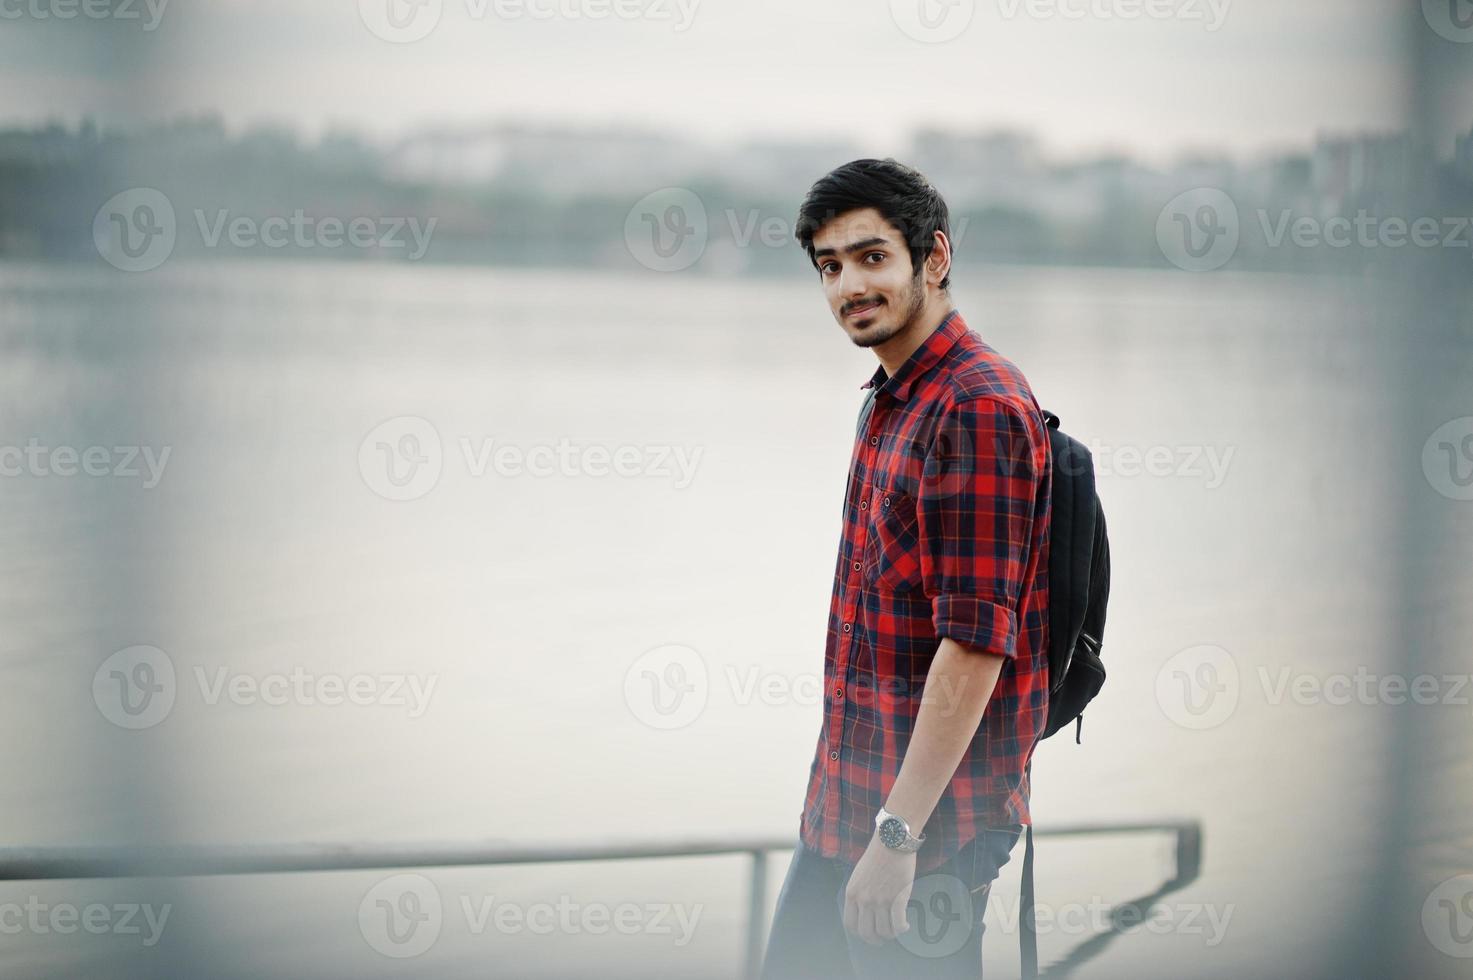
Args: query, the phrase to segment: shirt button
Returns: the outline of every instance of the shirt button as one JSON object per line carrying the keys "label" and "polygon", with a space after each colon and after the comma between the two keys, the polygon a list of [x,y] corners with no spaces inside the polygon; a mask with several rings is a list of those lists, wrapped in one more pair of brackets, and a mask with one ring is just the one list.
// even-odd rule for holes
{"label": "shirt button", "polygon": [[861,567],[861,563],[857,561],[853,562],[853,570],[858,571]]}
{"label": "shirt button", "polygon": [[851,624],[845,622],[842,626],[842,630],[845,634],[851,632]]}
{"label": "shirt button", "polygon": [[842,698],[843,694],[843,689],[840,687],[836,688],[834,693],[836,698]]}
{"label": "shirt button", "polygon": [[860,509],[867,509],[868,503],[867,498],[860,502]]}
{"label": "shirt button", "polygon": [[879,441],[878,436],[872,436],[870,439],[870,444],[873,446],[877,446]]}
{"label": "shirt button", "polygon": [[890,498],[886,497],[883,501],[883,507],[888,508],[890,505]]}
{"label": "shirt button", "polygon": [[832,760],[838,760],[840,754],[836,751],[831,751],[829,754],[829,758]]}

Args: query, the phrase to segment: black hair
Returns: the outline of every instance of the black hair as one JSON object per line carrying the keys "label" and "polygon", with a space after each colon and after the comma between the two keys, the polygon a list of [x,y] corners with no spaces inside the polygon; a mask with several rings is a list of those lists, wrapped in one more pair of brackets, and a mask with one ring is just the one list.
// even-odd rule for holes
{"label": "black hair", "polygon": [[[937,231],[950,236],[948,207],[941,195],[922,173],[891,158],[881,160],[866,158],[844,164],[818,180],[809,191],[799,210],[795,234],[817,270],[813,238],[822,227],[847,212],[872,207],[900,232],[910,251],[913,273],[917,275],[933,249]],[[950,287],[950,270],[939,285],[943,290]]]}

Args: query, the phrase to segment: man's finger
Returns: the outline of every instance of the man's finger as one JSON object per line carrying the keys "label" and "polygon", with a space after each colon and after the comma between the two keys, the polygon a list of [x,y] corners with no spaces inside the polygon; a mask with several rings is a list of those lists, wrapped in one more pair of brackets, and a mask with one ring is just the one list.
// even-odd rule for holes
{"label": "man's finger", "polygon": [[877,902],[872,907],[872,913],[874,917],[874,930],[878,941],[885,941],[893,939],[893,928],[891,920],[891,909],[889,904]]}
{"label": "man's finger", "polygon": [[909,927],[906,918],[906,912],[909,896],[909,889],[903,889],[896,897],[890,907],[888,916],[890,927],[889,938],[894,938],[907,931]]}
{"label": "man's finger", "polygon": [[861,939],[870,945],[877,945],[882,941],[876,929],[876,910],[872,904],[862,904],[859,908],[858,916]]}

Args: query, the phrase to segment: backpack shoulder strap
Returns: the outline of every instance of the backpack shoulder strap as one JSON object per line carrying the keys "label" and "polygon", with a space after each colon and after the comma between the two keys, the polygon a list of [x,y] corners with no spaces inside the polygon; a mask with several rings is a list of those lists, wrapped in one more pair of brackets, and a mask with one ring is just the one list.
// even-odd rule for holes
{"label": "backpack shoulder strap", "polygon": [[856,431],[856,439],[863,434],[873,410],[873,404],[878,391],[878,386],[872,386],[867,392],[860,409]]}
{"label": "backpack shoulder strap", "polygon": [[1034,917],[1035,894],[1034,889],[1034,849],[1031,823],[1026,829],[1026,844],[1023,865],[1018,919],[1021,967],[1021,975],[1024,980],[1034,980],[1037,976],[1038,953]]}

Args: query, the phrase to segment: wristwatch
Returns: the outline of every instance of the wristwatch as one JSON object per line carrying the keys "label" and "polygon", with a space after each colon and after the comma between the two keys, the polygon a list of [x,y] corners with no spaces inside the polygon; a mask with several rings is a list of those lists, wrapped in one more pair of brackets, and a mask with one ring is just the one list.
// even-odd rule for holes
{"label": "wristwatch", "polygon": [[879,838],[882,844],[892,850],[907,853],[917,852],[925,840],[924,836],[917,837],[911,834],[909,826],[904,819],[889,812],[882,806],[877,813],[875,823]]}

